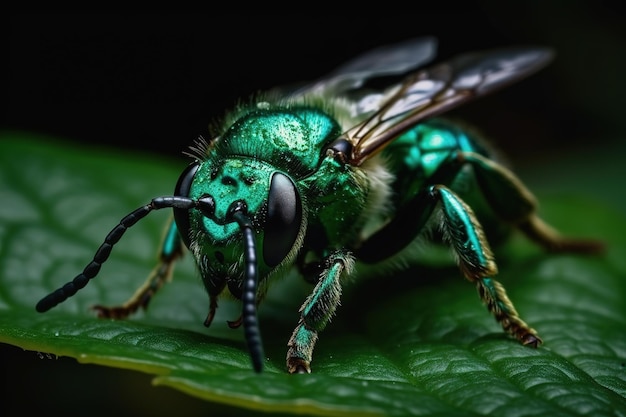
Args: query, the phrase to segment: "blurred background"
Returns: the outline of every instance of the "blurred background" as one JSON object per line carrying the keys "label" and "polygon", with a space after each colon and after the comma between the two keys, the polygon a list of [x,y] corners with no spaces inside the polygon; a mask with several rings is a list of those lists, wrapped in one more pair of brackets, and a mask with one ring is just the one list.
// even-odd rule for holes
{"label": "blurred background", "polygon": [[275,86],[316,79],[350,58],[373,47],[417,36],[434,35],[439,39],[439,60],[459,53],[514,44],[547,46],[554,49],[557,57],[548,68],[517,85],[453,112],[475,123],[509,153],[547,151],[551,148],[597,145],[601,141],[614,139],[614,132],[623,131],[626,120],[621,114],[626,93],[623,79],[626,69],[624,17],[599,2],[569,2],[566,13],[559,6],[531,2],[512,12],[495,1],[469,1],[456,14],[440,15],[423,14],[380,17],[308,16],[112,15],[11,15],[8,53],[3,61],[5,108],[0,126],[35,131],[82,143],[100,144],[177,156],[200,134],[205,134],[209,121],[243,97]]}
{"label": "blurred background", "polygon": [[[623,16],[602,2],[568,2],[566,9],[555,2],[523,2],[512,11],[509,4],[489,0],[464,2],[464,6],[452,6],[455,13],[370,17],[292,15],[282,16],[144,15],[9,15],[4,19],[10,34],[5,39],[2,87],[4,101],[0,128],[27,131],[82,144],[113,147],[126,152],[150,152],[183,159],[182,153],[199,134],[206,135],[208,123],[242,98],[271,87],[316,79],[350,58],[369,49],[417,36],[434,35],[439,39],[438,61],[468,51],[511,45],[540,45],[555,49],[555,62],[538,74],[514,86],[453,111],[450,115],[466,119],[486,133],[530,179],[539,182],[544,178],[533,167],[548,167],[554,158],[570,158],[581,183],[593,194],[595,177],[588,176],[575,155],[612,155],[600,176],[618,181],[623,178],[622,161],[626,120],[622,115],[626,93],[626,27]],[[0,344],[0,360],[5,385],[0,394],[11,415],[32,410],[60,411],[78,397],[83,404],[121,401],[129,414],[146,412],[148,401],[164,414],[184,415],[217,408],[165,388],[151,388],[146,375],[77,364],[70,359],[40,360],[35,353]],[[16,393],[33,393],[33,404],[18,404]],[[601,198],[621,204],[622,199],[605,192]],[[97,388],[82,381],[98,381]]]}

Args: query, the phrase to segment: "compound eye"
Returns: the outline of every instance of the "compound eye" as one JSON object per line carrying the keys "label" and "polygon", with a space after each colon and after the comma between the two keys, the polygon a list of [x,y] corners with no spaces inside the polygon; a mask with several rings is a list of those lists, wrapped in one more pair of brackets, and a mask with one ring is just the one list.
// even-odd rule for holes
{"label": "compound eye", "polygon": [[297,188],[291,179],[287,176],[279,172],[275,172],[272,177],[268,199],[268,206],[263,245],[263,255],[266,265],[272,267],[278,265],[286,256],[293,246],[298,236],[302,222],[302,207],[300,197]]}
{"label": "compound eye", "polygon": [[[200,165],[197,161],[187,166],[179,178],[175,188],[174,195],[176,196],[189,197],[191,187],[197,171]],[[174,208],[174,218],[180,235],[187,248],[189,248],[190,242],[190,237],[189,235],[190,229],[189,210]]]}
{"label": "compound eye", "polygon": [[174,193],[175,196],[189,197],[190,190],[197,171],[201,163],[197,161],[188,165],[182,173],[179,178],[176,185]]}

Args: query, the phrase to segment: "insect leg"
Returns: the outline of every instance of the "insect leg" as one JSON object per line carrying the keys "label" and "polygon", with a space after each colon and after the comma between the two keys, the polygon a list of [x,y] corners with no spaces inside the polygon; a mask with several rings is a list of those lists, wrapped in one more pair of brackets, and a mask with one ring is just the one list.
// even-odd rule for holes
{"label": "insect leg", "polygon": [[536,198],[512,172],[501,165],[476,153],[465,152],[458,155],[461,160],[470,164],[474,167],[474,174],[483,194],[497,215],[504,220],[514,225],[532,240],[547,249],[553,251],[584,253],[594,253],[601,252],[604,248],[603,243],[592,240],[563,237],[536,214],[537,206]]}
{"label": "insect leg", "polygon": [[330,320],[339,304],[342,290],[341,285],[341,277],[345,274],[349,274],[352,268],[353,262],[352,256],[344,251],[337,251],[328,256],[325,260],[326,267],[322,272],[314,289],[300,309],[301,318],[288,343],[287,368],[290,373],[311,373],[310,365],[313,350],[318,338],[318,332],[322,330]]}
{"label": "insect leg", "polygon": [[429,192],[435,202],[440,202],[443,213],[443,222],[442,226],[444,234],[456,253],[459,266],[465,277],[476,284],[480,297],[505,331],[518,339],[522,344],[535,347],[540,344],[541,340],[534,329],[530,328],[520,317],[502,285],[492,277],[497,274],[497,268],[490,248],[485,238],[483,230],[470,207],[465,204],[458,196],[445,186],[437,185],[429,187]]}
{"label": "insect leg", "polygon": [[139,287],[130,299],[122,305],[109,307],[100,305],[96,305],[91,307],[98,312],[98,317],[105,318],[123,319],[134,313],[140,308],[146,309],[151,299],[162,285],[171,278],[174,262],[183,254],[183,243],[173,218],[169,224],[166,234],[164,238],[158,264],[152,271],[143,285]]}

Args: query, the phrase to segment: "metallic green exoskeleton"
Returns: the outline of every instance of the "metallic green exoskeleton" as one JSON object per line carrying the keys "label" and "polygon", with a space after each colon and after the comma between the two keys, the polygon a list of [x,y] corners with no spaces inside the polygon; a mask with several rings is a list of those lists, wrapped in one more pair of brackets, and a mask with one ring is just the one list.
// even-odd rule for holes
{"label": "metallic green exoskeleton", "polygon": [[[541,48],[516,48],[463,55],[451,61],[413,72],[382,91],[368,89],[368,82],[375,78],[400,76],[432,59],[436,41],[427,37],[375,50],[355,59],[319,81],[288,92],[271,91],[234,110],[208,140],[201,139],[191,148],[192,163],[182,172],[173,196],[156,198],[122,219],[106,238],[89,265],[76,278],[38,302],[37,311],[46,311],[76,293],[96,275],[116,242],[127,229],[154,209],[173,208],[174,215],[162,248],[160,264],[130,300],[120,307],[94,306],[101,317],[123,318],[146,305],[170,275],[175,261],[187,247],[197,263],[210,303],[205,325],[209,327],[218,306],[218,297],[226,290],[242,302],[242,317],[229,323],[234,329],[242,324],[255,371],[262,371],[264,356],[256,312],[273,279],[296,267],[314,288],[299,310],[300,318],[289,341],[286,362],[289,373],[309,372],[317,338],[339,306],[343,282],[355,271],[355,264],[391,264],[414,253],[411,248],[424,236],[439,237],[453,249],[462,275],[477,286],[480,298],[506,331],[525,345],[536,347],[542,342],[536,331],[523,321],[496,277],[497,269],[482,223],[492,223],[518,229],[546,249],[590,253],[601,251],[602,245],[596,241],[564,239],[536,215],[536,200],[516,176],[495,160],[478,136],[453,123],[435,118],[448,110],[533,73],[549,62],[552,52]],[[489,210],[471,208],[478,194]]]}

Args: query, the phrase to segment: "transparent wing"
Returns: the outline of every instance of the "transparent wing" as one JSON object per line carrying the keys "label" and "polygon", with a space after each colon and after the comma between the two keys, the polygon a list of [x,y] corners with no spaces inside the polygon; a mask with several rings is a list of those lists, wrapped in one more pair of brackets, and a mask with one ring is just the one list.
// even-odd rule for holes
{"label": "transparent wing", "polygon": [[291,98],[306,94],[315,93],[336,97],[359,88],[368,80],[377,77],[405,74],[410,71],[426,64],[435,58],[437,43],[435,37],[419,37],[395,44],[379,47],[363,54],[341,66],[314,83],[298,89],[287,95]]}
{"label": "transparent wing", "polygon": [[341,135],[353,144],[353,153],[348,163],[359,165],[376,153],[400,134],[425,119],[442,113],[473,99],[484,95],[527,76],[545,66],[553,58],[551,50],[543,48],[517,48],[466,54],[446,62],[410,74],[400,83],[390,88],[382,94],[369,94],[354,104],[353,113],[356,117],[366,115],[366,119]]}

